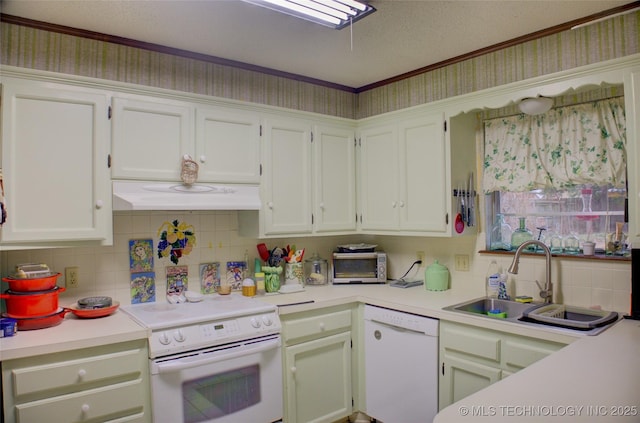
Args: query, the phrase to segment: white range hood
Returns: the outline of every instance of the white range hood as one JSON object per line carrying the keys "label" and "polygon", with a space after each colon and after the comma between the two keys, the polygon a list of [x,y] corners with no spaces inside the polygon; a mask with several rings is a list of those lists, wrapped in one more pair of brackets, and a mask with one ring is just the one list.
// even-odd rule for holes
{"label": "white range hood", "polygon": [[176,182],[165,182],[113,181],[113,210],[259,210],[261,206],[258,185],[219,185],[197,184],[187,185]]}

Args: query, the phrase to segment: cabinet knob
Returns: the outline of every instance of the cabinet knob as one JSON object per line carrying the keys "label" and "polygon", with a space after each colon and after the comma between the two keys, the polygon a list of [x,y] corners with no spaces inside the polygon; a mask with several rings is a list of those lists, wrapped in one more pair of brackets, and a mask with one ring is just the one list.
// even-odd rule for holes
{"label": "cabinet knob", "polygon": [[267,206],[271,209],[273,209],[273,202],[267,202]]}
{"label": "cabinet knob", "polygon": [[391,204],[392,208],[396,208],[397,206],[397,202],[393,201]]}
{"label": "cabinet knob", "polygon": [[294,366],[292,366],[291,369],[291,373],[295,374],[297,372],[297,368]]}
{"label": "cabinet knob", "polygon": [[205,163],[206,161],[206,157],[205,155],[201,155],[200,157],[200,161],[201,163]]}
{"label": "cabinet knob", "polygon": [[320,322],[319,327],[320,330],[323,331],[325,330],[325,326],[324,322]]}
{"label": "cabinet knob", "polygon": [[320,203],[319,206],[320,209],[323,210],[325,209],[325,207],[324,203]]}
{"label": "cabinet knob", "polygon": [[80,369],[78,372],[78,377],[81,379],[85,377],[86,375],[86,370],[84,369]]}
{"label": "cabinet knob", "polygon": [[101,200],[97,200],[96,203],[96,207],[97,209],[101,209],[104,205],[104,202]]}
{"label": "cabinet knob", "polygon": [[90,408],[89,404],[84,404],[81,406],[81,410],[84,414],[85,413],[89,412]]}
{"label": "cabinet knob", "polygon": [[400,201],[399,204],[401,208],[405,206],[403,205],[405,205],[403,201]]}

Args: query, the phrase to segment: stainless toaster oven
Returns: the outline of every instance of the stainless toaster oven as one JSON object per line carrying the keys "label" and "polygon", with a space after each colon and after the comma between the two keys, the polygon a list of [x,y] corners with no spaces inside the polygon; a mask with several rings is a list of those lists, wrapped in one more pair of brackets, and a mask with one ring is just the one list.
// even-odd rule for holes
{"label": "stainless toaster oven", "polygon": [[379,283],[386,283],[387,279],[387,255],[383,252],[352,252],[346,253],[334,252],[332,257],[331,266],[331,275],[333,284]]}

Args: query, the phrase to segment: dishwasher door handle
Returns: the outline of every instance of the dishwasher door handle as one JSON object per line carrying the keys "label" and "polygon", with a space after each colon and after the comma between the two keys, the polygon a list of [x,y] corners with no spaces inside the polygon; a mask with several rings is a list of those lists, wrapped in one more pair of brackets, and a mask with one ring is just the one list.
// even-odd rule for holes
{"label": "dishwasher door handle", "polygon": [[[399,326],[375,319],[371,319],[370,321],[371,321],[384,326],[390,329],[397,330],[395,331],[401,332],[405,332],[419,334],[427,336],[430,336],[426,334],[425,335],[424,331],[408,328]],[[375,338],[378,339],[380,338]]]}

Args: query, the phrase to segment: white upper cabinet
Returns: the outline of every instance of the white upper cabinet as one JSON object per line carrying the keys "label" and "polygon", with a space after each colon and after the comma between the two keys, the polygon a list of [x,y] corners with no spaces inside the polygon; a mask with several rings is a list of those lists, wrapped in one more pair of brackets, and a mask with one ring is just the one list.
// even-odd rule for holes
{"label": "white upper cabinet", "polygon": [[112,178],[120,179],[179,181],[182,158],[185,154],[193,154],[194,117],[194,107],[187,103],[158,98],[141,96],[113,97],[112,126],[113,135],[112,140]]}
{"label": "white upper cabinet", "polygon": [[199,163],[199,175],[201,180],[215,182],[244,183],[259,183],[260,177],[260,118],[257,113],[236,109],[217,107],[197,107],[196,112],[196,141],[193,159]]}
{"label": "white upper cabinet", "polygon": [[446,207],[447,194],[446,185],[448,164],[446,150],[444,126],[444,114],[437,112],[418,118],[400,122],[399,128],[400,187],[399,191],[400,215],[399,229],[409,231],[426,231],[434,233],[443,233],[447,230]]}
{"label": "white upper cabinet", "polygon": [[264,221],[264,235],[283,234],[301,234],[310,233],[312,229],[311,190],[311,125],[309,121],[293,118],[286,118],[275,116],[270,116],[264,119],[263,127],[264,147],[262,159],[263,172],[262,179],[262,201],[263,205],[261,217]]}
{"label": "white upper cabinet", "polygon": [[345,123],[326,120],[318,121],[285,116],[267,115],[262,123],[262,167],[261,194],[263,207],[260,212],[244,211],[239,212],[240,230],[244,236],[268,237],[286,235],[298,235],[354,233],[356,229],[355,159],[354,134],[353,126]]}
{"label": "white upper cabinet", "polygon": [[354,132],[352,128],[328,124],[314,125],[313,136],[313,186],[314,199],[313,203],[314,231],[324,233],[347,231],[355,231],[356,227],[355,148]]}
{"label": "white upper cabinet", "polygon": [[71,241],[97,241],[99,245],[112,243],[112,222],[111,193],[108,164],[109,145],[108,96],[105,92],[55,83],[8,77],[2,77],[2,132],[1,167],[3,171],[7,221],[2,227],[0,237],[2,245],[15,246],[20,244],[49,245],[53,242]]}
{"label": "white upper cabinet", "polygon": [[431,234],[444,234],[447,229],[447,174],[448,168],[446,139],[444,128],[444,115],[440,112],[434,112],[415,117],[400,119],[395,122],[374,126],[365,126],[360,132],[360,149],[359,154],[360,174],[360,229],[365,232],[378,233],[393,232]]}
{"label": "white upper cabinet", "polygon": [[197,182],[224,183],[259,183],[260,132],[260,118],[258,113],[239,109],[149,96],[122,95],[114,97],[112,122],[113,128],[113,166],[112,175],[114,179],[180,181],[182,158],[188,154],[199,166]]}
{"label": "white upper cabinet", "polygon": [[359,155],[359,183],[360,227],[364,230],[390,230],[398,228],[399,218],[399,166],[398,129],[396,124],[394,124],[361,129],[359,143],[360,148]]}

